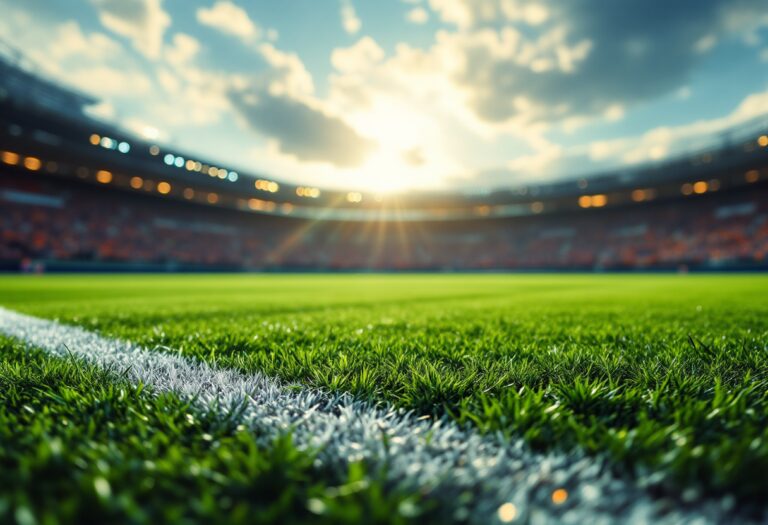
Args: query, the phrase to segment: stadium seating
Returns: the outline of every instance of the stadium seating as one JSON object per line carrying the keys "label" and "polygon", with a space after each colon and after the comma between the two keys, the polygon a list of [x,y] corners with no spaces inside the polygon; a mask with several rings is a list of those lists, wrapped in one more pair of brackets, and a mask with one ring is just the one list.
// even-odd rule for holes
{"label": "stadium seating", "polygon": [[32,177],[5,171],[0,178],[0,201],[4,210],[0,218],[0,260],[5,268],[108,269],[127,264],[149,269],[407,270],[555,269],[562,270],[627,269],[704,269],[765,267],[768,253],[768,189],[756,187],[619,207],[510,218],[491,218],[456,221],[321,221],[277,216],[176,201],[36,175]]}

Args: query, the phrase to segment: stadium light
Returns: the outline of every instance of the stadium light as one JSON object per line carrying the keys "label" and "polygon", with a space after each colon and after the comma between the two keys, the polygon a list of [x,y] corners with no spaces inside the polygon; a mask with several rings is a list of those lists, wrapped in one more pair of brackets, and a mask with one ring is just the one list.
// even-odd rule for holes
{"label": "stadium light", "polygon": [[20,158],[18,154],[13,152],[7,151],[2,151],[2,159],[3,163],[10,165],[17,165]]}
{"label": "stadium light", "polygon": [[175,160],[175,156],[169,153],[164,156],[164,162],[165,164],[170,166],[174,165]]}
{"label": "stadium light", "polygon": [[117,147],[118,151],[124,154],[125,154],[129,153],[131,148],[130,145],[126,142],[120,142]]}
{"label": "stadium light", "polygon": [[24,160],[24,167],[31,171],[35,171],[39,170],[42,164],[39,158],[33,157],[26,157]]}
{"label": "stadium light", "polygon": [[697,194],[701,194],[706,193],[708,189],[708,185],[707,182],[703,181],[698,181],[693,184],[693,192]]}
{"label": "stadium light", "polygon": [[602,194],[592,195],[592,201],[591,203],[593,207],[602,207],[606,205],[607,203],[607,199],[606,195]]}
{"label": "stadium light", "polygon": [[514,521],[518,515],[518,511],[516,506],[512,502],[508,502],[503,504],[499,507],[497,512],[500,521],[504,523],[508,523]]}
{"label": "stadium light", "polygon": [[237,181],[239,177],[237,172],[233,171],[230,171],[227,178],[228,178],[228,180],[232,182],[236,182]]}
{"label": "stadium light", "polygon": [[184,158],[180,156],[179,156],[177,157],[176,158],[174,164],[176,167],[181,168],[184,166],[185,162]]}
{"label": "stadium light", "polygon": [[312,198],[316,198],[320,196],[320,191],[318,188],[299,186],[296,190],[296,194],[301,197]]}
{"label": "stadium light", "polygon": [[99,183],[106,184],[111,183],[113,178],[112,173],[106,170],[99,170],[96,174],[96,179]]}
{"label": "stadium light", "polygon": [[255,189],[272,193],[278,192],[279,188],[279,184],[273,181],[269,181],[261,179],[259,179],[254,182]]}

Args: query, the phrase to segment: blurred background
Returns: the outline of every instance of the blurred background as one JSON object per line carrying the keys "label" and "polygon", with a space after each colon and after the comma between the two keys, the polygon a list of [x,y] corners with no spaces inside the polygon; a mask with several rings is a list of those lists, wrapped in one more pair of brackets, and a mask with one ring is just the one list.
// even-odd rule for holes
{"label": "blurred background", "polygon": [[273,2],[148,0],[0,1],[0,268],[6,271],[428,271],[768,270],[768,9],[759,1],[627,2],[598,9],[594,1],[571,2],[500,0],[294,1],[290,10]]}

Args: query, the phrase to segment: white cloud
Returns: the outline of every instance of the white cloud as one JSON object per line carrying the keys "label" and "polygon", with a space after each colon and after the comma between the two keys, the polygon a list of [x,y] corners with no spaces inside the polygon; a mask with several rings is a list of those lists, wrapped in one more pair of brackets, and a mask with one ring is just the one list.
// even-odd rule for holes
{"label": "white cloud", "polygon": [[268,43],[259,45],[258,51],[270,67],[266,74],[266,80],[268,88],[272,95],[281,95],[286,94],[296,98],[302,98],[314,93],[314,83],[311,75],[299,57],[294,53],[285,52]]}
{"label": "white cloud", "polygon": [[[469,4],[468,0],[429,0],[429,4],[433,11],[439,14],[440,18],[445,22],[464,28],[471,26],[475,20],[475,11]],[[491,7],[489,2],[485,0],[478,1],[478,11]]]}
{"label": "white cloud", "polygon": [[331,55],[331,63],[337,70],[347,72],[360,71],[372,66],[384,58],[384,52],[378,44],[369,36],[365,36],[351,47],[335,49]]}
{"label": "white cloud", "polygon": [[554,0],[429,0],[429,5],[441,20],[456,27],[440,31],[428,53],[441,72],[449,78],[478,126],[506,133],[537,123],[564,124],[572,128],[603,118],[614,120],[621,116],[614,108],[621,107],[623,113],[640,104],[676,91],[689,83],[692,72],[707,52],[728,38],[741,38],[745,32],[755,33],[754,28],[767,24],[768,18],[759,0],[740,0],[730,3],[702,0],[695,11],[681,7],[672,10],[664,0],[627,0],[621,3],[602,3],[591,0],[580,2],[558,2]]}
{"label": "white cloud", "polygon": [[199,8],[196,13],[198,22],[204,25],[215,28],[223,33],[236,37],[247,43],[253,42],[260,37],[261,31],[258,25],[252,21],[247,12],[239,6],[227,0],[219,0],[211,8]]}
{"label": "white cloud", "polygon": [[661,159],[675,153],[694,150],[710,145],[712,137],[752,120],[757,116],[768,113],[768,90],[751,94],[744,98],[732,112],[722,117],[697,121],[673,127],[662,126],[654,128],[636,137],[621,138],[594,142],[589,145],[589,155],[592,161],[603,161],[613,159],[622,163],[628,164]]}
{"label": "white cloud", "polygon": [[55,29],[52,38],[56,44],[50,47],[51,57],[57,60],[62,60],[73,57],[85,58],[93,60],[107,60],[114,57],[122,51],[121,45],[102,33],[91,33],[87,35],[83,33],[80,27],[75,21],[71,20],[62,24]]}
{"label": "white cloud", "polygon": [[168,62],[176,67],[182,67],[186,65],[199,53],[201,46],[198,40],[191,36],[184,33],[176,33],[172,40],[172,44],[165,49],[165,57]]}
{"label": "white cloud", "polygon": [[355,34],[361,30],[362,23],[355,10],[352,0],[341,0],[341,7],[340,11],[342,26],[345,31],[349,34]]}
{"label": "white cloud", "polygon": [[106,65],[94,65],[77,68],[68,78],[69,83],[85,92],[94,93],[101,97],[138,97],[148,94],[152,86],[151,81],[144,75],[135,71],[127,70]]}
{"label": "white cloud", "polygon": [[85,112],[89,115],[97,119],[108,120],[114,119],[116,115],[116,109],[111,103],[107,102],[101,102],[91,106],[85,108]]}
{"label": "white cloud", "polygon": [[171,18],[163,9],[161,0],[92,0],[98,12],[100,22],[108,29],[121,36],[128,38],[136,49],[149,58],[154,59],[159,57],[162,49],[164,32],[171,25]]}
{"label": "white cloud", "polygon": [[24,17],[19,18],[12,13],[8,13],[15,21],[23,23],[23,39],[17,43],[25,50],[26,55],[41,67],[43,71],[57,80],[79,90],[105,99],[95,110],[101,118],[116,114],[114,105],[110,99],[116,97],[133,97],[148,94],[152,87],[151,80],[121,44],[100,32],[85,33],[76,21],[69,20],[60,24],[39,25],[32,18],[24,22]]}
{"label": "white cloud", "polygon": [[421,7],[415,7],[407,12],[406,19],[410,22],[418,25],[425,24],[429,19],[429,14],[427,10]]}

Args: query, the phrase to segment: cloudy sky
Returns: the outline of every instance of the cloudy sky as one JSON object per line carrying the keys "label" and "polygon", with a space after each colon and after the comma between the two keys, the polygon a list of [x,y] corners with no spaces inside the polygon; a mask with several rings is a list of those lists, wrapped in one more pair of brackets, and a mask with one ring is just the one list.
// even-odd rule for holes
{"label": "cloudy sky", "polygon": [[263,173],[279,180],[347,189],[456,188],[471,189],[524,184],[661,159],[716,141],[723,130],[768,112],[768,11],[764,0],[156,0],[0,0],[0,38],[24,51],[49,76],[94,95],[103,101],[91,112],[124,127],[245,172]]}

